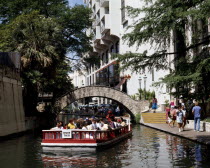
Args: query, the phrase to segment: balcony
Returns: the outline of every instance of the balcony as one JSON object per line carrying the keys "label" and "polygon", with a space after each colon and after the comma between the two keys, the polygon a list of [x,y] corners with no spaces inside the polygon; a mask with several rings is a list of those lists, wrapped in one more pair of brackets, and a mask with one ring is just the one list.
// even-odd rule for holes
{"label": "balcony", "polygon": [[110,28],[110,21],[109,17],[110,15],[109,14],[105,14],[101,21],[101,32],[102,34],[107,32]]}
{"label": "balcony", "polygon": [[101,26],[96,26],[96,33],[93,40],[94,43],[98,42],[101,38],[100,27]]}
{"label": "balcony", "polygon": [[109,0],[100,0],[100,7],[108,7],[109,5]]}

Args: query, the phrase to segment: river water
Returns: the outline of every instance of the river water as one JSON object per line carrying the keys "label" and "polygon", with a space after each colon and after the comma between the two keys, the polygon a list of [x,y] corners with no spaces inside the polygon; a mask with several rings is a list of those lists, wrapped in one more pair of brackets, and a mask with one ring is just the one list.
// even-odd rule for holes
{"label": "river water", "polygon": [[162,132],[147,127],[136,125],[133,129],[133,136],[130,138],[123,141],[116,145],[103,150],[99,150],[79,148],[75,150],[66,148],[62,149],[58,148],[55,150],[42,148],[40,145],[41,140],[41,136],[29,135],[0,142],[0,168],[40,168],[44,167],[57,168],[90,168],[88,167],[97,168],[119,168],[123,167],[134,168],[159,168],[184,167],[188,168],[195,167],[210,167],[210,151],[206,146]]}

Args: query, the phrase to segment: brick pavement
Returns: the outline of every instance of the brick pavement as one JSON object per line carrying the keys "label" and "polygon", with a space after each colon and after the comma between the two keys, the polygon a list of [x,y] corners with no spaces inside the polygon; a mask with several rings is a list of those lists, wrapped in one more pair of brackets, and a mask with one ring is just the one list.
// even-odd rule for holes
{"label": "brick pavement", "polygon": [[192,129],[186,128],[185,129],[183,132],[179,132],[177,127],[176,126],[172,128],[167,125],[169,124],[160,124],[144,123],[139,123],[141,124],[158,130],[175,135],[181,137],[197,142],[207,145],[210,145],[210,133],[208,132],[196,132]]}

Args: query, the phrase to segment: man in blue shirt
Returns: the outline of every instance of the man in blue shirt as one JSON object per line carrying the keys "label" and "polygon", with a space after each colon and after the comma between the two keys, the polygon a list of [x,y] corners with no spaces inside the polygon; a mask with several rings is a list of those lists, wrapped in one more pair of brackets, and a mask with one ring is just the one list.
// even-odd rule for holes
{"label": "man in blue shirt", "polygon": [[192,112],[194,115],[194,131],[198,130],[197,131],[198,133],[200,130],[200,122],[201,112],[201,108],[202,107],[198,106],[198,102],[195,102],[195,106],[193,107]]}

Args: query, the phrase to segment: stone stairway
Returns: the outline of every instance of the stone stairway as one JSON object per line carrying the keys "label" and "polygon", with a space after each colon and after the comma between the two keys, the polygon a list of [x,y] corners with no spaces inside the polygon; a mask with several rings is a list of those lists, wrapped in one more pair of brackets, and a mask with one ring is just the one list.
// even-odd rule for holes
{"label": "stone stairway", "polygon": [[144,123],[150,123],[161,124],[165,124],[166,122],[166,117],[165,113],[142,113],[142,118]]}

